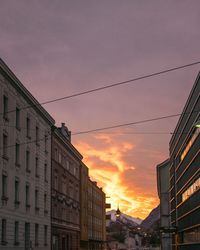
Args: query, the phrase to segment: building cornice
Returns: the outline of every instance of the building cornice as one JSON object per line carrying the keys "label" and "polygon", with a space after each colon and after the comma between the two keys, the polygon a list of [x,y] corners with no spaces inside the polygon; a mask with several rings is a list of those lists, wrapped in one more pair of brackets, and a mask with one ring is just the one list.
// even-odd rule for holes
{"label": "building cornice", "polygon": [[56,128],[52,131],[52,135],[56,136],[63,144],[76,158],[81,161],[83,158],[83,157],[78,150],[74,147],[72,143],[64,137],[57,127],[54,127]]}
{"label": "building cornice", "polygon": [[10,69],[0,57],[0,71],[9,81],[12,85],[24,98],[30,106],[46,120],[50,125],[54,125],[55,123],[55,121],[51,116],[41,105],[33,96],[25,87]]}

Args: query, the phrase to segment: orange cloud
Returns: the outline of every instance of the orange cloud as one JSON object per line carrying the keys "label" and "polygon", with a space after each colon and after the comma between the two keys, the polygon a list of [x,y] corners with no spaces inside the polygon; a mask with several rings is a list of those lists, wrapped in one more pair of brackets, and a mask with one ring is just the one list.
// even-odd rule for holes
{"label": "orange cloud", "polygon": [[127,156],[133,154],[136,146],[128,141],[121,141],[115,137],[105,133],[106,134],[98,134],[93,136],[93,140],[89,143],[79,141],[76,146],[83,155],[85,164],[89,167],[91,178],[97,181],[99,185],[103,187],[105,193],[108,198],[106,202],[111,203],[112,208],[116,209],[119,203],[121,211],[133,216],[142,218],[146,217],[151,210],[157,205],[157,199],[152,189],[145,190],[146,184],[139,183],[139,180],[142,181],[143,176],[140,176],[140,170],[132,160],[128,160]]}

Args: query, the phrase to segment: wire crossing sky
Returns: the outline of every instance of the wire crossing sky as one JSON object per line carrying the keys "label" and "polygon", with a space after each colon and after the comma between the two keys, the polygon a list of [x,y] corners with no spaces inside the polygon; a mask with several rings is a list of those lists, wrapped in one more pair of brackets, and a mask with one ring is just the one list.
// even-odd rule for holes
{"label": "wire crossing sky", "polygon": [[[83,156],[84,162],[89,168],[92,179],[96,180],[110,198],[112,209],[116,209],[119,202],[121,211],[130,215],[143,218],[158,204],[156,181],[156,165],[167,159],[169,154],[169,140],[178,120],[179,115],[151,122],[143,122],[129,128],[128,124],[147,120],[172,115],[181,114],[200,69],[199,65],[200,17],[199,13],[200,5],[200,0],[164,1],[153,0],[149,1],[135,1],[107,0],[95,1],[88,0],[64,1],[47,1],[6,0],[1,2],[0,15],[0,56],[14,73],[31,93],[45,108],[54,118],[58,127],[63,121],[71,132],[87,132],[72,137],[73,144]],[[15,106],[10,106],[9,110],[14,112],[9,117],[15,117]],[[122,126],[114,130],[107,130],[107,127]],[[4,127],[10,132],[12,128]],[[9,126],[13,125],[10,118]],[[160,135],[165,131],[170,133]],[[99,131],[89,132],[96,129]],[[27,124],[23,123],[22,128]]]}
{"label": "wire crossing sky", "polygon": [[[38,106],[40,105],[44,105],[60,101],[88,94],[104,90],[110,88],[116,87],[121,85],[133,83],[133,82],[148,78],[156,76],[163,74],[169,73],[174,71],[187,68],[195,65],[200,64],[200,61],[197,61],[192,63],[179,66],[161,71],[138,77],[120,82],[107,85],[100,87],[99,87],[92,89],[77,93],[71,95],[58,98],[43,102],[39,103]],[[20,108],[20,110],[28,109],[29,108],[35,107],[38,105],[31,106],[33,105],[31,105],[24,107]],[[6,113],[11,113],[17,111],[15,110],[11,110]],[[0,113],[0,115],[3,115],[3,113]]]}

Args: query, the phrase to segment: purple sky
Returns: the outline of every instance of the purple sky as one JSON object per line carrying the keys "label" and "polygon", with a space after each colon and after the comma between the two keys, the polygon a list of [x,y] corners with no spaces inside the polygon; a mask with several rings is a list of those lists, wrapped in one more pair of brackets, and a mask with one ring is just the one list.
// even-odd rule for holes
{"label": "purple sky", "polygon": [[[143,0],[107,0],[51,1],[47,0],[23,1],[2,0],[0,11],[0,55],[22,82],[39,101],[45,101],[104,85],[121,81],[199,60],[200,22],[200,0],[147,1]],[[69,128],[73,132],[140,120],[181,112],[199,70],[199,65],[192,67],[130,84],[47,105],[45,107],[58,123],[65,122]],[[90,164],[94,165],[91,169],[94,178],[98,178],[95,171],[104,167],[112,168],[113,163],[106,159],[100,159],[96,151],[92,155],[88,155],[88,150],[95,149],[109,151],[105,145],[116,146],[121,153],[120,158],[130,166],[134,166],[134,170],[124,170],[119,177],[122,181],[121,185],[132,188],[137,192],[147,196],[156,197],[155,166],[168,156],[168,143],[171,135],[139,135],[129,134],[119,135],[114,130],[105,133],[103,139],[96,135],[75,136],[73,141]],[[157,122],[134,126],[125,129],[116,130],[122,132],[172,132],[178,119],[174,118]],[[120,151],[124,142],[133,147]],[[116,197],[112,204],[114,209],[117,201],[122,202],[120,197]],[[131,215],[139,213],[135,210],[127,210]],[[155,205],[156,201],[150,204],[146,213]],[[112,140],[108,143],[108,137]],[[100,181],[104,187],[105,183]]]}

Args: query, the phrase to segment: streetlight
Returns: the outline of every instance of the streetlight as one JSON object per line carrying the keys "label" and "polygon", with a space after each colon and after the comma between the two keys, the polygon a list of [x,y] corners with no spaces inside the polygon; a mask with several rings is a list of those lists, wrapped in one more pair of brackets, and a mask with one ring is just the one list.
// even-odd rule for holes
{"label": "streetlight", "polygon": [[200,120],[197,120],[194,125],[194,127],[199,128],[200,128]]}

